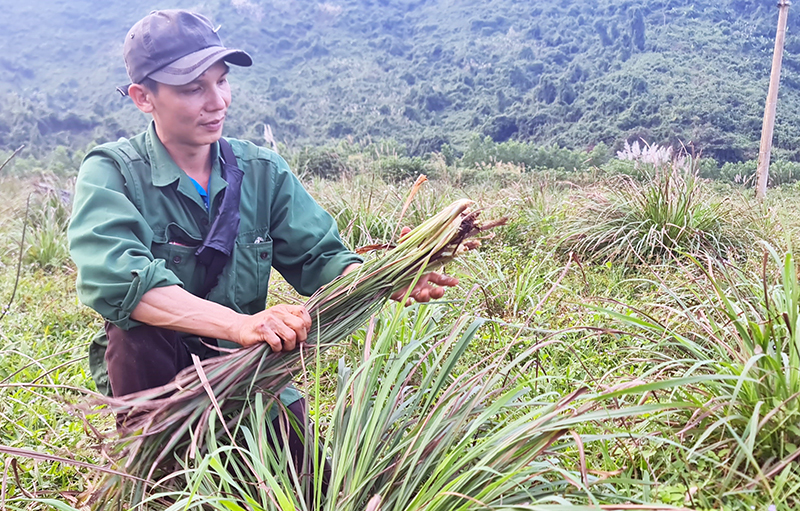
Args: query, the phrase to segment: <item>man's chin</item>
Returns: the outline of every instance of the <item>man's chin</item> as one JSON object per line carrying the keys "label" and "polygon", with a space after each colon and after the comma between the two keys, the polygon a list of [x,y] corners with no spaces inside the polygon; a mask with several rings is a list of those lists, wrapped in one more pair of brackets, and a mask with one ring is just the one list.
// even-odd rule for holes
{"label": "man's chin", "polygon": [[222,127],[218,130],[213,132],[206,132],[197,138],[201,145],[209,145],[214,143],[218,141],[222,136]]}

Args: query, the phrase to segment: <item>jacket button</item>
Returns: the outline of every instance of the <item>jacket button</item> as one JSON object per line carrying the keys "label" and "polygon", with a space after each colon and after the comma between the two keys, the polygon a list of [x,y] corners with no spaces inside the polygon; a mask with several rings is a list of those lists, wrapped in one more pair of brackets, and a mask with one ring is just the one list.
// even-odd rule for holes
{"label": "jacket button", "polygon": [[268,255],[268,253],[266,252],[262,252],[260,255],[260,257],[262,260],[267,259]]}
{"label": "jacket button", "polygon": [[180,264],[182,260],[181,256],[177,255],[173,257],[173,263],[176,264]]}

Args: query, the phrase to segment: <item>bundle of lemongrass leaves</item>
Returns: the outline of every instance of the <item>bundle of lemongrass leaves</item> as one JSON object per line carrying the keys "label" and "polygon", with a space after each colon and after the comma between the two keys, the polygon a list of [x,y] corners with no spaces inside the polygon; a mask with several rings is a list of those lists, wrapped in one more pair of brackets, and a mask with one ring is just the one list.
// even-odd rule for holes
{"label": "bundle of lemongrass leaves", "polygon": [[[194,367],[185,368],[170,384],[107,401],[108,408],[119,417],[125,417],[115,449],[122,469],[142,483],[152,477],[157,468],[173,461],[176,455],[192,457],[205,450],[204,442],[212,413],[216,414],[228,430],[245,419],[252,409],[245,404],[257,391],[275,397],[288,386],[301,368],[302,351],[316,345],[321,349],[340,341],[360,327],[377,312],[391,295],[405,288],[412,288],[423,273],[436,270],[460,254],[479,246],[478,233],[505,223],[506,218],[481,224],[476,221],[480,211],[471,209],[472,201],[458,200],[398,239],[397,246],[373,246],[368,249],[388,249],[379,256],[368,260],[356,270],[337,279],[314,294],[305,304],[312,318],[312,325],[305,346],[291,352],[274,353],[265,343],[202,361],[195,359]],[[113,475],[106,478],[95,498],[116,500],[124,498],[134,480]],[[136,496],[128,495],[127,499],[138,500]],[[144,489],[139,485],[137,495]]]}

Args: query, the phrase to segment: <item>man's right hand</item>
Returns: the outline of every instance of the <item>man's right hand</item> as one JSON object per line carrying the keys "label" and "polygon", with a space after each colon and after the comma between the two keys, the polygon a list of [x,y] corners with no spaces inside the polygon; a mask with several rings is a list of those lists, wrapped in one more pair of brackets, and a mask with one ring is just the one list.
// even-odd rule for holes
{"label": "man's right hand", "polygon": [[188,333],[204,337],[229,340],[246,347],[261,342],[267,342],[274,352],[293,350],[300,343],[305,341],[312,322],[309,313],[303,306],[282,304],[272,307],[254,315],[240,314],[229,308],[193,295],[176,285],[151,289],[144,295],[130,316],[135,320],[150,325]]}
{"label": "man's right hand", "polygon": [[308,331],[311,327],[312,321],[308,312],[304,306],[296,305],[280,304],[267,309],[257,314],[243,317],[238,329],[238,338],[232,339],[245,348],[259,342],[267,342],[274,352],[291,351],[307,339]]}

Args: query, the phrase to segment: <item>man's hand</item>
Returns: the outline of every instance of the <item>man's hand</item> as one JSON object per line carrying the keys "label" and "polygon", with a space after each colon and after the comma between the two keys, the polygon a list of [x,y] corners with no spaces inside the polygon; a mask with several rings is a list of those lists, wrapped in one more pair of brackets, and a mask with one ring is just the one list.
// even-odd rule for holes
{"label": "man's hand", "polygon": [[[445,287],[452,287],[458,284],[458,279],[447,275],[434,272],[430,272],[421,276],[414,287],[405,303],[406,306],[412,305],[413,301],[420,302],[427,302],[433,299],[438,299],[443,297],[445,292]],[[398,301],[402,300],[408,292],[408,286],[391,295],[391,299]]]}
{"label": "man's hand", "polygon": [[[455,287],[459,282],[457,278],[435,272],[431,272],[421,276],[414,287],[405,303],[406,307],[410,305],[414,302],[427,302],[433,299],[437,299],[442,298],[445,292],[445,287]],[[391,300],[400,301],[405,297],[408,290],[408,286],[391,295]],[[346,275],[358,267],[360,263],[355,263],[346,267],[341,275]],[[400,237],[404,236],[411,231],[411,227],[402,227]]]}
{"label": "man's hand", "polygon": [[254,315],[242,317],[238,332],[238,338],[233,340],[244,347],[248,347],[259,342],[267,342],[274,352],[290,351],[307,339],[307,335],[312,323],[311,317],[305,307],[300,305],[279,304]]}
{"label": "man's hand", "polygon": [[261,342],[267,342],[275,352],[293,350],[300,343],[305,341],[312,322],[309,313],[303,306],[282,304],[270,308],[252,316],[238,313],[229,308],[193,295],[177,285],[151,289],[144,295],[130,316],[135,320],[150,325],[210,338],[229,340],[246,347]]}

